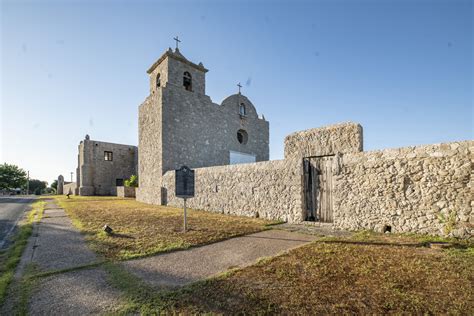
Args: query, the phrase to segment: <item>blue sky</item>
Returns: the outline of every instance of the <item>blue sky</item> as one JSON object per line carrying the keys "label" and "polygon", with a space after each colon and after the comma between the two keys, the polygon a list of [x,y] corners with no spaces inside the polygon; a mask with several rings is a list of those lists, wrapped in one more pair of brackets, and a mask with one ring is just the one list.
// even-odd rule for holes
{"label": "blue sky", "polygon": [[30,171],[32,177],[50,182],[62,173],[68,180],[77,163],[77,145],[87,132],[92,139],[129,144],[138,144],[137,124],[138,106],[149,93],[147,69],[169,46],[174,46],[173,36],[180,35],[180,51],[190,60],[203,63],[208,69],[206,91],[216,104],[237,91],[236,83],[241,82],[243,91],[270,123],[270,159],[283,158],[283,140],[286,135],[295,131],[346,121],[356,121],[364,126],[364,150],[473,139],[473,2],[468,0],[424,1],[377,1],[330,1],[1,1],[1,127],[0,162],[14,163]]}

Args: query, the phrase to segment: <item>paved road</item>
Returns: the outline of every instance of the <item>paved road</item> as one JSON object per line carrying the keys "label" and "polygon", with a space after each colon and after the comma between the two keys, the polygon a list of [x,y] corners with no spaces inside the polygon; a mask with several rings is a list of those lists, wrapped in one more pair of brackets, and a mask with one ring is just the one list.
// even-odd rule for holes
{"label": "paved road", "polygon": [[0,196],[0,250],[7,246],[8,239],[13,233],[18,222],[20,218],[21,218],[25,211],[27,211],[30,205],[37,197],[31,196]]}

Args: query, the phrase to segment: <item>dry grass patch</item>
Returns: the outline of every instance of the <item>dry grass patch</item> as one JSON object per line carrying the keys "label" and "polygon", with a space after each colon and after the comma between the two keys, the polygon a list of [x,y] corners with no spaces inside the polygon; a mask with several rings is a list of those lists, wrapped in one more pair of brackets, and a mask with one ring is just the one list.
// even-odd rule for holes
{"label": "dry grass patch", "polygon": [[[124,199],[112,197],[72,197],[68,199],[62,196],[56,196],[57,200],[70,216],[77,227],[86,234],[86,238],[94,250],[110,259],[129,259],[175,249],[182,249],[192,246],[205,244],[245,234],[257,232],[265,229],[274,222],[257,219],[224,215],[188,209],[188,232],[182,233],[183,221],[183,210],[178,208],[150,205],[138,202],[132,199]],[[114,234],[109,236],[103,232],[102,227],[106,224],[114,229]]]}
{"label": "dry grass patch", "polygon": [[399,314],[474,314],[473,290],[474,278],[474,249],[472,244],[458,244],[455,249],[436,250],[425,247],[418,237],[396,236],[391,237],[371,234],[365,239],[361,235],[348,239],[338,239],[318,241],[294,250],[289,253],[272,259],[268,259],[248,268],[231,272],[222,277],[193,285],[183,290],[162,297],[156,306],[163,306],[167,311],[187,314],[200,313],[247,314]]}

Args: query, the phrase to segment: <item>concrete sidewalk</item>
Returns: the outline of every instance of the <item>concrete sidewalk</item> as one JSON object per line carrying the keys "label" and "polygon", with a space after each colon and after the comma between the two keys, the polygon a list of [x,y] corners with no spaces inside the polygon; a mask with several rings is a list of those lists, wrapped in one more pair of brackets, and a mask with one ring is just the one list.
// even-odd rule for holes
{"label": "concrete sidewalk", "polygon": [[[29,315],[76,315],[99,314],[113,312],[119,305],[120,292],[108,284],[106,271],[99,267],[90,268],[55,274],[38,279],[38,285],[31,294],[29,304]],[[49,201],[46,205],[43,218],[35,230],[22,257],[21,267],[25,267],[28,264],[34,264],[43,272],[74,268],[98,262],[99,258],[87,246],[83,235],[75,228],[63,209],[59,208],[53,201]]]}
{"label": "concrete sidewalk", "polygon": [[278,255],[282,252],[309,242],[318,238],[318,236],[302,234],[280,230],[269,230],[253,234],[186,250],[172,252],[141,259],[133,260],[122,263],[127,270],[139,277],[152,286],[169,288],[185,285],[206,278],[235,267],[243,267],[255,263],[258,258]]}
{"label": "concrete sidewalk", "polygon": [[[100,266],[86,267],[100,261],[99,257],[87,247],[84,236],[76,229],[63,209],[51,200],[46,205],[43,219],[35,226],[33,234],[29,240],[18,270],[19,278],[27,265],[33,264],[42,272],[54,272],[51,275],[39,278],[37,284],[30,296],[28,308],[30,315],[72,315],[109,314],[119,309],[121,292],[109,285],[107,272]],[[273,256],[316,239],[319,236],[282,230],[270,230],[202,246],[120,263],[127,270],[158,289],[179,287],[206,278],[235,267],[242,267],[253,264],[261,257]],[[10,311],[2,309],[0,313],[10,314]],[[73,269],[62,272],[63,269]]]}
{"label": "concrete sidewalk", "polygon": [[98,261],[96,254],[89,249],[86,244],[83,235],[73,226],[71,221],[63,209],[58,207],[55,202],[49,201],[46,205],[42,220],[39,224],[37,230],[32,239],[27,250],[32,256],[24,256],[26,261],[36,264],[43,272],[47,271],[71,268],[94,263]]}

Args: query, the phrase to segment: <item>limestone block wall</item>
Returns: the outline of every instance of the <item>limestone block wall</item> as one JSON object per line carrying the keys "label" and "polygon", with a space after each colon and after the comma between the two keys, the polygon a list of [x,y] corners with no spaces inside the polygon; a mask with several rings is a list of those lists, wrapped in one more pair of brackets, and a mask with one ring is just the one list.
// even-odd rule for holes
{"label": "limestone block wall", "polygon": [[[177,50],[168,50],[148,70],[150,77],[150,94],[139,108],[139,130],[138,163],[139,187],[136,192],[138,201],[154,204],[162,204],[162,175],[168,171],[177,169],[184,165],[193,168],[226,165],[230,163],[230,151],[255,156],[255,161],[265,161],[269,159],[269,122],[259,117],[255,108],[249,99],[240,93],[228,97],[220,104],[213,103],[210,97],[205,94],[205,75],[207,71],[201,63],[195,64],[189,61]],[[192,89],[188,92],[183,86],[183,72],[189,72],[192,77]],[[247,111],[242,116],[238,108],[242,103]],[[238,132],[246,136],[244,141],[238,139]],[[160,77],[160,87],[156,85],[158,73]]]}
{"label": "limestone block wall", "polygon": [[188,60],[182,55],[177,48],[174,52],[169,48],[147,71],[150,77],[150,94],[154,93],[157,89],[157,78],[159,73],[160,83],[160,87],[165,87],[169,84],[184,90],[183,83],[183,76],[184,72],[190,73],[192,80],[192,91],[199,94],[205,94],[205,75],[208,70],[204,67],[202,63],[196,64]]}
{"label": "limestone block wall", "polygon": [[[227,214],[255,217],[286,221],[293,223],[302,221],[303,217],[302,165],[299,160],[278,160],[272,161],[247,164],[201,168],[195,169],[195,197],[188,200],[187,205],[192,208]],[[168,171],[163,178],[164,195],[163,200],[165,204],[179,207],[183,206],[183,199],[175,197],[175,171]]]}
{"label": "limestone block wall", "polygon": [[[136,173],[136,156],[138,151],[136,146],[111,143],[91,140],[87,136],[79,145],[79,163],[78,167],[79,175],[78,191],[81,196],[88,195],[116,195],[116,184],[118,179],[124,180]],[[104,157],[106,151],[112,153],[112,160],[106,161]]]}
{"label": "limestone block wall", "polygon": [[162,166],[162,109],[161,105],[162,89],[158,89],[153,95],[148,96],[146,100],[139,106],[139,135],[138,158],[138,166],[139,186],[136,191],[137,200],[143,202],[153,204],[161,204],[161,190]]}
{"label": "limestone block wall", "polygon": [[136,189],[135,187],[117,186],[116,189],[116,195],[119,197],[135,197],[136,195]]}
{"label": "limestone block wall", "polygon": [[[209,97],[169,86],[162,89],[163,93],[162,114],[163,133],[162,140],[163,172],[177,169],[184,164],[191,168],[198,168],[211,166],[228,165],[230,161],[230,151],[234,151],[249,154],[256,156],[256,161],[265,161],[269,159],[269,122],[259,118],[255,108],[249,99],[242,95],[236,94],[225,99],[221,105],[212,103]],[[246,131],[248,138],[246,143],[238,143],[237,132],[242,129]],[[239,116],[239,106],[241,103],[245,104],[248,114],[244,117]]]}
{"label": "limestone block wall", "polygon": [[63,193],[61,194],[67,195],[69,192],[71,195],[75,195],[76,189],[76,183],[74,182],[65,182],[65,184],[63,186]]}
{"label": "limestone block wall", "polygon": [[57,188],[57,192],[55,192],[59,195],[62,195],[64,191],[64,177],[61,175],[59,175],[58,178]]}
{"label": "limestone block wall", "polygon": [[188,61],[179,53],[174,53],[172,58],[168,58],[168,79],[167,83],[174,85],[184,90],[183,83],[183,78],[184,72],[190,73],[192,81],[192,91],[195,93],[205,95],[205,73],[208,71],[203,67],[198,67],[196,68],[194,63]]}
{"label": "limestone block wall", "polygon": [[[163,56],[158,60],[163,59],[158,65],[156,65],[153,69],[153,65],[148,71],[150,82],[150,94],[152,94],[161,89],[158,88],[162,87],[167,85],[168,79],[168,59],[167,57],[163,58]],[[160,83],[159,87],[157,85],[157,81],[159,75],[159,79]]]}
{"label": "limestone block wall", "polygon": [[310,157],[332,155],[339,153],[354,153],[363,151],[363,134],[362,125],[355,123],[347,122],[323,127],[306,130],[290,134],[285,139],[285,158],[300,157]]}
{"label": "limestone block wall", "polygon": [[390,226],[392,232],[411,232],[464,237],[472,236],[474,221],[472,195],[472,152],[474,148],[474,141],[459,142],[358,153],[346,154],[342,156],[342,168],[339,174],[335,175],[334,188],[334,227],[342,229],[369,229],[383,231],[384,226]]}

